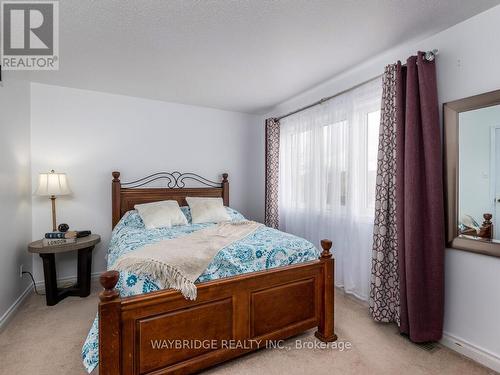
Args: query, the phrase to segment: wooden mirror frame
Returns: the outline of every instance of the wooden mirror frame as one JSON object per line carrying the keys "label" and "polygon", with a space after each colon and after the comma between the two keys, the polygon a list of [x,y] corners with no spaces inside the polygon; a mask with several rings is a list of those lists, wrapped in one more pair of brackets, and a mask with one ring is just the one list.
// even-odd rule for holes
{"label": "wooden mirror frame", "polygon": [[[446,218],[446,233],[447,247],[478,253],[491,256],[500,257],[500,242],[493,242],[487,239],[473,238],[458,235],[459,173],[459,113],[493,106],[500,105],[500,90],[490,92],[454,101],[443,104],[444,132],[444,163]],[[498,230],[494,226],[493,231]]]}

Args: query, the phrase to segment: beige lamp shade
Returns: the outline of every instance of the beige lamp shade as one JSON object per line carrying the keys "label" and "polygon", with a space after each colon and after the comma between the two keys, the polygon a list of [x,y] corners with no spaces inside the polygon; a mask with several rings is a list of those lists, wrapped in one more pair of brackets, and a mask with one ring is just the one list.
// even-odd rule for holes
{"label": "beige lamp shade", "polygon": [[72,193],[69,187],[67,177],[65,173],[56,173],[53,170],[49,173],[39,173],[38,184],[37,188],[33,194],[40,196],[57,196],[68,195]]}

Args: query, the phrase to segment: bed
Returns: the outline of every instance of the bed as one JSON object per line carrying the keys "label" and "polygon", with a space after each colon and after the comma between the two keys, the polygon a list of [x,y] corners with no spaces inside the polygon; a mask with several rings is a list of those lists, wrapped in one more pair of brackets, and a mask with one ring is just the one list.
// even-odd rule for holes
{"label": "bed", "polygon": [[[197,297],[195,301],[188,300],[177,290],[159,288],[149,276],[113,270],[113,263],[123,254],[159,239],[176,238],[205,227],[210,224],[189,224],[182,227],[149,231],[143,228],[133,205],[169,199],[178,201],[185,215],[190,218],[185,197],[221,197],[232,220],[245,220],[242,215],[229,207],[229,183],[227,174],[222,174],[222,182],[214,182],[190,173],[157,173],[129,183],[120,183],[120,172],[113,172],[112,189],[112,216],[113,232],[108,255],[108,271],[101,275],[100,282],[104,289],[100,295],[98,315],[84,345],[82,353],[87,370],[91,371],[99,364],[99,374],[158,374],[193,373],[251,351],[270,346],[277,340],[285,339],[317,326],[316,337],[323,342],[335,341],[334,326],[333,272],[334,264],[330,250],[332,243],[328,240],[321,241],[321,254],[309,241],[263,226],[247,237],[221,250],[197,281]],[[166,181],[166,187],[146,187],[159,181]],[[186,181],[194,182],[203,187],[186,187]]]}

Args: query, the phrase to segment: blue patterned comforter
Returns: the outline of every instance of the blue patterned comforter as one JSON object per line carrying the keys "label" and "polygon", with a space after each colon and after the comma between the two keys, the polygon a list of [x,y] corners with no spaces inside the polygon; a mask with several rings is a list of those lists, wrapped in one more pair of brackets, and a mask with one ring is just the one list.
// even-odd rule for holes
{"label": "blue patterned comforter", "polygon": [[[319,258],[319,252],[314,245],[304,239],[267,227],[263,226],[245,238],[221,250],[215,257],[203,274],[197,279],[196,283],[287,265],[313,260]],[[113,269],[113,265],[120,256],[140,248],[147,244],[183,236],[198,230],[214,225],[215,224],[192,224],[190,211],[188,207],[180,207],[188,219],[189,225],[147,230],[136,210],[127,212],[113,230],[107,258],[108,269]],[[116,287],[120,293],[121,297],[125,297],[159,290],[157,281],[148,275],[121,271],[119,280]],[[82,349],[83,364],[89,373],[98,365],[98,321],[96,316]],[[246,220],[241,214],[231,208],[227,208],[232,220]]]}

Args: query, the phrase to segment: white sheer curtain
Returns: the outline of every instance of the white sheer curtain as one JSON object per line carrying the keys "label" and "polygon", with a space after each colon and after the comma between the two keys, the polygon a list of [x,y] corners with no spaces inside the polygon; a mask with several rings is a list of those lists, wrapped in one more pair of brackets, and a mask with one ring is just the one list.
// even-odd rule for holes
{"label": "white sheer curtain", "polygon": [[369,292],[376,173],[382,86],[379,78],[320,105],[281,120],[280,127],[280,188],[279,201],[280,229],[303,237],[318,245],[322,237],[333,240],[336,265],[336,284],[359,298],[368,300]]}

